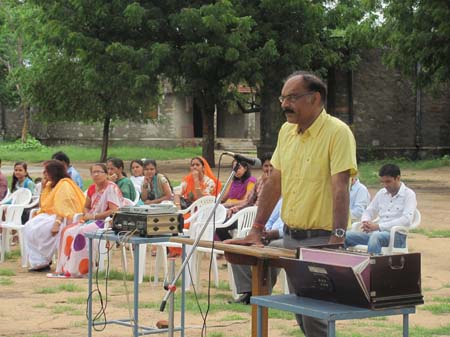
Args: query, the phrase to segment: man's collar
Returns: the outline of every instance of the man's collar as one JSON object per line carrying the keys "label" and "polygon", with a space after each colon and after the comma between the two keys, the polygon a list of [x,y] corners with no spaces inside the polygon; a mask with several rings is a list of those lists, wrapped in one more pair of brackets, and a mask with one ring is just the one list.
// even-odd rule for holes
{"label": "man's collar", "polygon": [[[314,121],[303,133],[303,134],[308,133],[313,137],[315,137],[319,132],[324,124],[326,119],[328,115],[325,109],[323,108],[319,115],[317,117]],[[295,131],[298,134],[300,134],[298,125]]]}
{"label": "man's collar", "polygon": [[398,196],[396,195],[403,196],[405,195],[406,187],[404,183],[402,181],[400,184],[400,187],[397,193],[393,196],[391,194],[385,187],[384,189],[384,193],[389,195],[393,197]]}

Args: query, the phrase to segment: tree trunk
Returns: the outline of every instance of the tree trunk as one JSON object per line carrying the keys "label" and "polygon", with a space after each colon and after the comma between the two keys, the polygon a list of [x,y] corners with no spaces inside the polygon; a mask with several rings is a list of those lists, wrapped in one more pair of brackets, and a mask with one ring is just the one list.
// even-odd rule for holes
{"label": "tree trunk", "polygon": [[208,162],[211,167],[215,167],[215,159],[214,150],[215,146],[214,127],[214,101],[212,98],[203,96],[201,98],[200,105],[202,116],[203,124],[202,155]]}
{"label": "tree trunk", "polygon": [[27,105],[22,105],[23,116],[24,118],[22,130],[21,135],[21,139],[22,143],[25,143],[27,140],[28,130],[29,110],[29,106]]}
{"label": "tree trunk", "polygon": [[278,99],[281,91],[281,82],[279,86],[270,83],[261,87],[261,104],[260,127],[260,142],[257,148],[257,153],[259,157],[266,152],[270,152],[275,149],[279,130],[281,125],[287,120],[282,112]]}
{"label": "tree trunk", "polygon": [[106,113],[104,120],[103,128],[102,143],[102,147],[100,159],[100,162],[106,162],[107,158],[109,139],[109,132],[111,119],[109,113]]}

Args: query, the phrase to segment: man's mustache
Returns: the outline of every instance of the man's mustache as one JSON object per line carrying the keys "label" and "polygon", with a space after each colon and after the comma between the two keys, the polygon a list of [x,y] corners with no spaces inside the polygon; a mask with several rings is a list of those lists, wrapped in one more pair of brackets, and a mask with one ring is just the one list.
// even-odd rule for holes
{"label": "man's mustache", "polygon": [[294,113],[294,111],[288,108],[284,108],[286,109],[283,109],[283,113],[285,114],[289,114],[287,113],[292,114]]}

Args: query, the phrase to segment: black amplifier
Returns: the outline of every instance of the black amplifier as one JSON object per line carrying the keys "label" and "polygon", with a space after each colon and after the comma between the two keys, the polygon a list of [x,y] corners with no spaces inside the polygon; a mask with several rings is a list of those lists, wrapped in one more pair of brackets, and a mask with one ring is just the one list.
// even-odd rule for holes
{"label": "black amplifier", "polygon": [[163,235],[178,235],[178,233],[182,233],[184,221],[183,215],[178,213],[162,214],[148,214],[128,212],[121,212],[119,211],[113,215],[112,224],[112,228],[115,233],[122,232],[130,232],[135,231],[135,235],[143,237]]}

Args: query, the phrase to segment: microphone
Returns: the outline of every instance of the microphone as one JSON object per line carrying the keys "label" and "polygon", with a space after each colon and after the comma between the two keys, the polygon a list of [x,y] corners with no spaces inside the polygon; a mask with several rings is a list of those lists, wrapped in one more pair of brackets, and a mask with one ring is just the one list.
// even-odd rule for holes
{"label": "microphone", "polygon": [[235,153],[226,151],[228,152],[223,152],[224,155],[227,155],[233,157],[236,161],[241,162],[245,162],[255,167],[261,167],[262,165],[260,159],[256,158],[247,157],[240,154]]}

